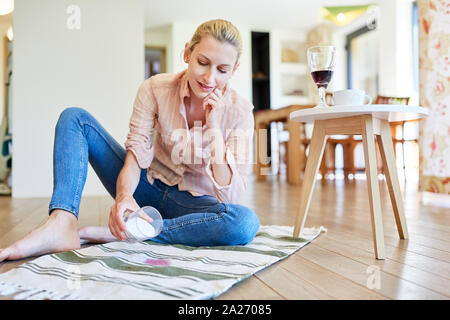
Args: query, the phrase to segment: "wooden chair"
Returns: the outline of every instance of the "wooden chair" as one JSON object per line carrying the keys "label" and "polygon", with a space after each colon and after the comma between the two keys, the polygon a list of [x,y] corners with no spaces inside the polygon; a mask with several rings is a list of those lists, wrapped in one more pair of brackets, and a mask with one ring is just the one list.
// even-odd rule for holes
{"label": "wooden chair", "polygon": [[[279,155],[278,162],[279,164],[277,173],[279,178],[281,173],[281,164],[284,163],[287,167],[288,153],[288,141],[289,139],[287,134],[287,125],[283,122],[281,129],[278,133],[278,143],[279,147],[278,154]],[[324,154],[320,168],[321,173],[324,178],[325,174],[330,172],[334,172],[335,169],[334,154],[335,153],[331,152],[330,145],[327,145],[326,150]],[[311,137],[308,136],[306,128],[308,124],[301,125],[300,136],[301,145],[300,147],[302,154],[302,160],[307,158],[306,151],[311,141]],[[332,105],[332,92],[326,92],[326,101],[328,105]],[[304,163],[301,168],[303,172],[305,167]]]}
{"label": "wooden chair", "polygon": [[[305,160],[303,157],[304,152],[301,151],[302,144],[302,137],[303,125],[297,122],[291,121],[289,117],[293,111],[314,107],[314,105],[292,105],[277,109],[270,109],[257,111],[254,115],[255,120],[256,138],[256,162],[254,167],[254,171],[258,180],[263,181],[268,173],[270,168],[270,164],[264,162],[268,159],[260,159],[261,155],[265,155],[267,150],[260,150],[259,146],[265,149],[265,146],[267,137],[259,135],[260,129],[267,129],[271,122],[281,122],[286,125],[286,128],[289,133],[289,139],[283,143],[286,149],[287,181],[291,184],[296,185],[300,184],[301,173],[305,165]],[[264,141],[260,141],[260,139],[264,139]]]}
{"label": "wooden chair", "polygon": [[[343,161],[344,165],[343,169],[345,178],[348,178],[349,174],[355,174],[357,170],[354,160],[354,154],[356,146],[360,143],[362,143],[362,139],[357,136],[346,136],[342,137],[332,136],[327,141],[327,145],[324,152],[324,158],[320,169],[323,177],[326,172],[334,169],[334,157],[337,145],[341,145],[343,149]],[[395,147],[397,143],[402,143],[402,150],[404,150],[404,142],[406,141],[404,138],[404,125],[407,121],[401,121],[397,122],[391,122],[390,127],[394,145],[394,155],[395,153]],[[401,104],[408,105],[410,98],[408,97],[393,97],[378,95],[373,104]],[[378,168],[380,173],[384,173],[380,158],[377,150]],[[396,130],[400,125],[402,129],[402,139],[397,139]],[[332,161],[333,165],[331,167],[327,165],[327,158],[330,159],[328,162]],[[403,162],[403,168],[405,167],[405,163]],[[404,162],[404,153],[403,155],[403,160]]]}
{"label": "wooden chair", "polygon": [[[390,126],[391,134],[393,140],[394,150],[394,155],[396,155],[396,146],[399,142],[402,146],[402,151],[403,171],[405,168],[405,162],[404,143],[406,142],[404,134],[405,130],[405,122],[415,122],[419,120],[413,120],[411,121],[404,121],[390,122]],[[393,104],[408,105],[409,103],[410,97],[393,97],[378,95],[375,100],[373,104]],[[397,139],[397,129],[401,128],[401,139]],[[407,140],[410,141],[414,141],[418,144],[418,137],[417,139]]]}

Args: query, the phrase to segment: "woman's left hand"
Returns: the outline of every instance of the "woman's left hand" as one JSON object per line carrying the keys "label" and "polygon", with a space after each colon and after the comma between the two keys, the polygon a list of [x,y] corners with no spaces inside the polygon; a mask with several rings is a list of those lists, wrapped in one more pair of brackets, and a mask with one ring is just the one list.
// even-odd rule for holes
{"label": "woman's left hand", "polygon": [[227,86],[223,90],[223,91],[217,88],[213,90],[210,94],[205,97],[203,101],[203,109],[206,110],[205,118],[208,128],[220,128],[221,119],[225,111],[226,105],[225,107],[224,97],[227,92]]}

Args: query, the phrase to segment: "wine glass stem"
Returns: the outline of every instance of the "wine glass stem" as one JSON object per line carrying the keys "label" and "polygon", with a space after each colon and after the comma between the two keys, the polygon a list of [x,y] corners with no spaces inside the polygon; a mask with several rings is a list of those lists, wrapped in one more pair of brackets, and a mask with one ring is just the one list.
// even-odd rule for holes
{"label": "wine glass stem", "polygon": [[320,87],[318,88],[319,94],[319,104],[322,105],[327,105],[326,102],[325,97],[325,93],[326,89],[324,87]]}

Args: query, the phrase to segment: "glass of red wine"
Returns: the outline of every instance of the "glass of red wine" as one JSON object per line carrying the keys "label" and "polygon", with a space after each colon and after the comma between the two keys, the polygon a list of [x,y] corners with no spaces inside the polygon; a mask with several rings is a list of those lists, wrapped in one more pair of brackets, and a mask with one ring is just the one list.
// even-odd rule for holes
{"label": "glass of red wine", "polygon": [[319,94],[319,103],[316,108],[328,107],[325,98],[325,92],[328,85],[331,80],[332,75],[334,70],[336,55],[336,48],[333,46],[316,46],[308,48],[307,52],[308,62],[312,77],[318,88]]}

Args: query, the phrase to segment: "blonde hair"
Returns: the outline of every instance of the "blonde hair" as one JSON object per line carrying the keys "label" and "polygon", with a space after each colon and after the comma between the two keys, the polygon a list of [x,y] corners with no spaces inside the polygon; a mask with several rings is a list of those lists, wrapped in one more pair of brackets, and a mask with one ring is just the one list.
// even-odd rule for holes
{"label": "blonde hair", "polygon": [[238,61],[242,51],[242,39],[238,30],[231,22],[225,20],[219,19],[203,22],[196,30],[189,43],[188,47],[192,52],[195,47],[201,40],[204,35],[209,34],[213,37],[220,42],[227,42],[233,45],[237,50],[238,54],[236,63]]}

